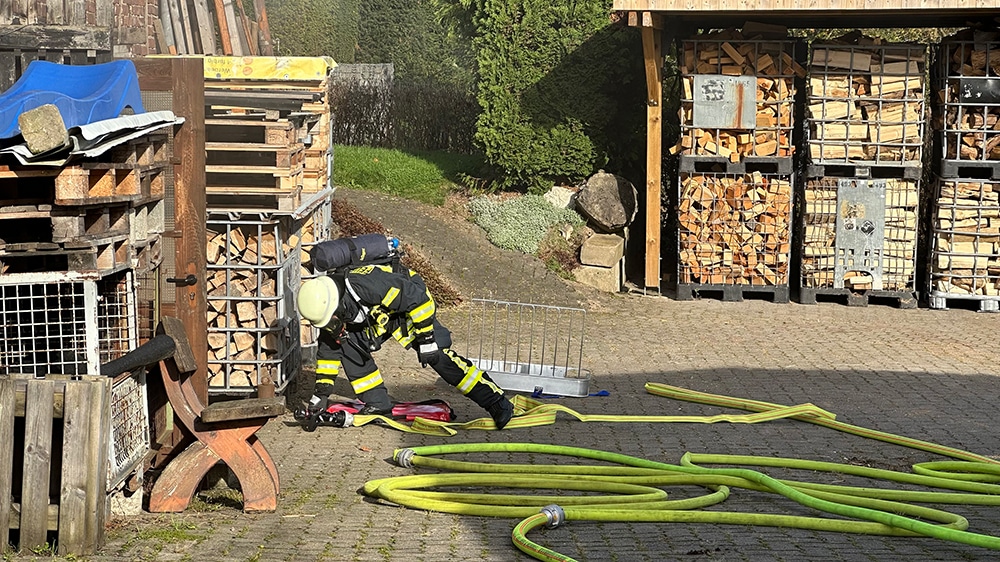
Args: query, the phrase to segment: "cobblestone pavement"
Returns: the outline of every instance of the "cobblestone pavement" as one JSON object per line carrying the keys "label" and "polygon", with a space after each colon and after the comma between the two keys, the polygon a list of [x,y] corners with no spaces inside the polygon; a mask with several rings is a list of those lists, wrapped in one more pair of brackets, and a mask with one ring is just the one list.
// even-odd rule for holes
{"label": "cobblestone pavement", "polygon": [[[734,303],[706,300],[684,302],[634,294],[600,296],[574,288],[565,294],[588,309],[584,364],[592,373],[590,391],[608,390],[609,396],[554,400],[580,412],[654,415],[738,413],[731,410],[656,397],[642,390],[645,382],[660,382],[702,391],[792,405],[809,402],[834,413],[843,422],[930,441],[999,458],[1000,442],[994,421],[998,386],[995,336],[1000,316],[964,310],[901,310],[887,306],[849,307],[831,303],[814,305],[778,304],[757,300]],[[550,426],[494,432],[467,431],[450,438],[419,436],[374,426],[344,429],[326,427],[306,434],[288,416],[271,421],[259,434],[278,464],[283,486],[277,513],[244,515],[233,501],[203,502],[183,514],[134,516],[109,534],[106,548],[91,560],[340,561],[529,560],[512,545],[510,533],[517,520],[430,513],[371,502],[357,492],[370,479],[414,473],[386,462],[395,448],[443,443],[484,442],[533,442],[601,449],[675,464],[684,452],[794,457],[905,470],[913,463],[943,458],[789,419],[752,425],[720,424],[583,423],[564,416]],[[736,525],[571,522],[562,528],[532,532],[532,539],[578,560],[654,561],[667,560],[783,561],[996,560],[996,552],[932,539],[870,536]],[[396,399],[446,398],[464,421],[483,414],[401,350],[386,349],[379,362]],[[735,489],[730,498],[715,510],[811,514],[809,510],[761,493]],[[971,531],[1000,535],[1000,507],[959,506],[943,507],[969,518]],[[309,377],[301,376],[287,393],[294,398],[311,391]],[[467,311],[459,307],[441,312],[446,324],[461,323]],[[795,474],[801,480],[856,482],[821,473]]]}

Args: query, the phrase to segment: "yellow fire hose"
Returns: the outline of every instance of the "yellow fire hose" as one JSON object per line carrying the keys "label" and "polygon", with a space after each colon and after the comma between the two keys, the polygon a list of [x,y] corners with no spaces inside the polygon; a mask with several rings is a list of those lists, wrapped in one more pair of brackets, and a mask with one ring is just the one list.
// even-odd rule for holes
{"label": "yellow fire hose", "polygon": [[[793,407],[698,392],[649,382],[646,390],[660,396],[749,410],[755,414],[707,416],[631,416],[585,415],[556,404],[545,404],[519,395],[515,397],[516,416],[508,428],[553,424],[559,411],[585,422],[641,422],[754,423],[787,417],[961,460],[915,464],[912,473],[798,459],[685,453],[676,466],[615,453],[571,447],[525,443],[488,443],[444,445],[395,450],[394,458],[401,466],[426,468],[451,472],[408,476],[367,481],[364,494],[409,508],[457,514],[522,518],[512,533],[513,542],[522,551],[538,560],[573,560],[531,541],[526,534],[541,526],[555,527],[569,521],[678,522],[773,526],[879,535],[931,537],[1000,551],[1000,537],[967,531],[968,521],[959,515],[911,503],[966,505],[1000,505],[1000,462],[974,453],[838,422],[833,414],[808,404]],[[760,513],[704,511],[698,509],[723,502],[735,488],[774,493],[816,511],[848,519]],[[832,472],[951,491],[926,491],[844,486],[776,479],[747,468],[707,468],[701,464],[770,467]],[[496,452],[542,454],[598,461],[607,464],[500,464],[441,459],[437,455]],[[393,427],[437,435],[452,435],[458,429],[492,429],[492,421],[487,418],[461,424],[417,420],[411,427],[396,423]],[[459,487],[569,491],[573,495],[448,492],[436,488]],[[707,490],[702,495],[678,500],[667,499],[667,486],[693,486]],[[372,416],[356,416],[355,425],[370,423]]]}

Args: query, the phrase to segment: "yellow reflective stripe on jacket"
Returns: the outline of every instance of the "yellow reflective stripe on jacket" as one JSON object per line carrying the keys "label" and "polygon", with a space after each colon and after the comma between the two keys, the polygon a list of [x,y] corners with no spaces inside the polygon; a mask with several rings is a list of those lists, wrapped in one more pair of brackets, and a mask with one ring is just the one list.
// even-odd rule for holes
{"label": "yellow reflective stripe on jacket", "polygon": [[341,360],[326,360],[320,359],[317,362],[316,374],[321,375],[330,375],[335,376],[339,374],[341,367]]}
{"label": "yellow reflective stripe on jacket", "polygon": [[388,308],[390,305],[396,298],[399,295],[400,291],[397,287],[391,287],[386,293],[384,297],[381,302],[382,305]]}
{"label": "yellow reflective stripe on jacket", "polygon": [[355,393],[359,394],[377,387],[383,384],[383,380],[378,369],[372,373],[359,379],[350,382]]}
{"label": "yellow reflective stripe on jacket", "polygon": [[[436,308],[434,301],[429,297],[426,302],[410,311],[409,315],[414,324],[419,326],[431,320],[435,314]],[[417,331],[425,331],[419,329]]]}

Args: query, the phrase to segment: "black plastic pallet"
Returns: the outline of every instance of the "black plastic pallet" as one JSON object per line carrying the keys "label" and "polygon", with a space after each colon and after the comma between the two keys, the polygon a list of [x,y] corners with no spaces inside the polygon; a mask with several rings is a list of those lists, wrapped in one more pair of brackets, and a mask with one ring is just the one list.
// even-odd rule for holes
{"label": "black plastic pallet", "polygon": [[768,298],[776,303],[786,303],[790,302],[788,286],[733,285],[713,284],[677,284],[675,300],[681,301],[694,300],[695,298],[710,297],[727,302],[742,302],[745,296],[754,295],[761,295]]}
{"label": "black plastic pallet", "polygon": [[1000,180],[1000,161],[964,160],[941,160],[940,165],[940,177],[947,179],[957,178],[970,179],[983,179]]}
{"label": "black plastic pallet", "polygon": [[979,312],[984,312],[995,313],[1000,312],[1000,297],[974,296],[973,295],[965,296],[955,295],[934,291],[928,297],[928,304],[931,309],[938,310],[949,310],[949,304],[956,308],[963,308],[967,309],[974,308]]}
{"label": "black plastic pallet", "polygon": [[810,163],[807,167],[807,178],[835,177],[873,179],[880,179],[897,178],[913,180],[921,179],[923,172],[922,168],[919,164],[909,165],[898,164],[900,165],[865,163]]}
{"label": "black plastic pallet", "polygon": [[832,288],[812,288],[802,287],[799,291],[799,303],[812,305],[821,302],[840,302],[848,306],[864,307],[881,302],[892,304],[901,309],[916,309],[919,301],[915,292],[903,291],[868,290],[857,292],[850,289]]}
{"label": "black plastic pallet", "polygon": [[681,155],[678,169],[682,173],[723,173],[737,175],[744,175],[748,173],[758,172],[771,174],[788,175],[792,173],[793,167],[793,159],[789,157],[782,158],[778,157],[744,157],[738,162],[732,162],[727,158],[719,156]]}

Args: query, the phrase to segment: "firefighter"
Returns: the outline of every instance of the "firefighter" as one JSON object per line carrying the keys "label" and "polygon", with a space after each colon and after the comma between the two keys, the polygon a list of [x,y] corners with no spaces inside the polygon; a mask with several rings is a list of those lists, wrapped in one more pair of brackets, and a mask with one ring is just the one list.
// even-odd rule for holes
{"label": "firefighter", "polygon": [[413,271],[399,265],[364,265],[342,273],[328,274],[303,282],[297,297],[299,313],[306,320],[320,329],[315,388],[308,408],[314,412],[325,408],[337,375],[343,372],[360,400],[366,404],[358,414],[391,415],[392,405],[382,375],[372,355],[391,337],[406,348],[415,350],[420,364],[431,366],[439,376],[487,411],[501,430],[513,416],[513,405],[488,375],[462,356],[451,350],[451,334],[436,318],[436,305],[422,278]]}

